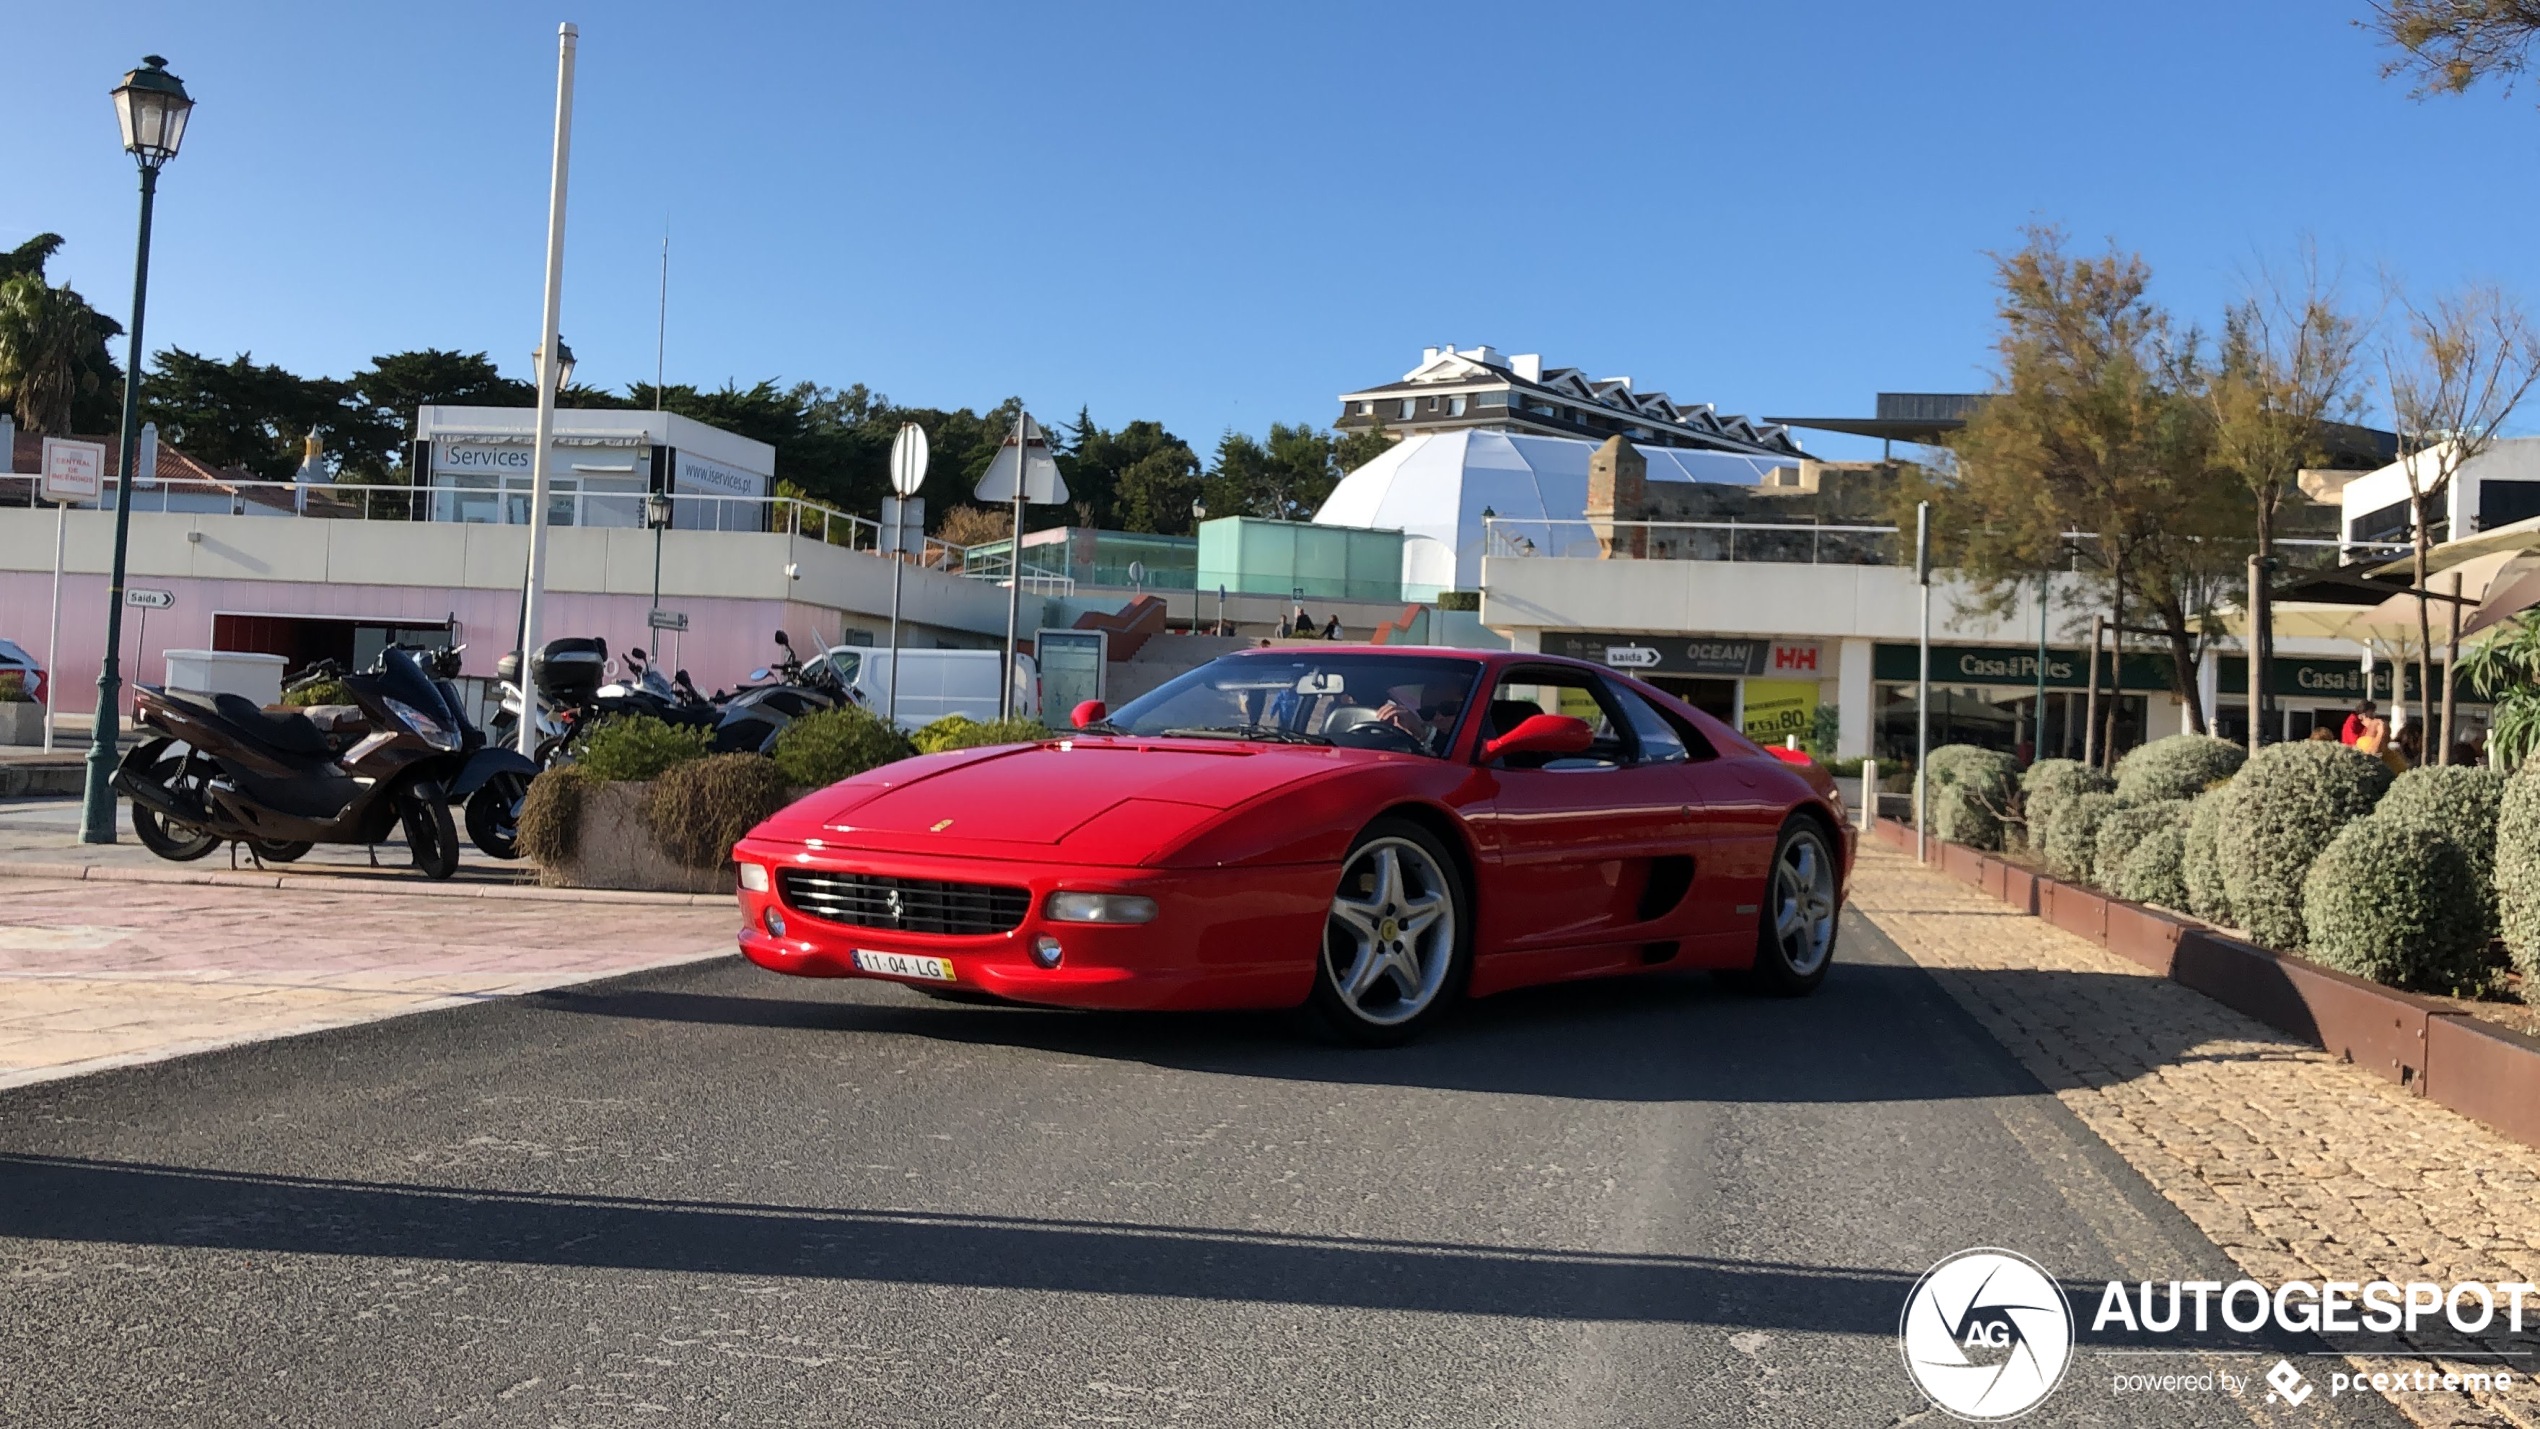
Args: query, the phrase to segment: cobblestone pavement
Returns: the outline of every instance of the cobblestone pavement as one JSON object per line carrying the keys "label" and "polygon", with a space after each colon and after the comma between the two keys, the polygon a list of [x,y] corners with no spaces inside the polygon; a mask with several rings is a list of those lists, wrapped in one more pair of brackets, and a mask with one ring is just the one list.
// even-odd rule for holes
{"label": "cobblestone pavement", "polygon": [[[2540,1281],[2540,1154],[2090,944],[1864,840],[1851,900],[2026,1065],[2055,1095],[2256,1280]],[[2422,1423],[2444,1425],[2540,1425],[2540,1401],[2527,1388],[2509,1396],[2397,1395],[2394,1402]],[[2444,1362],[2451,1369],[2540,1368],[2531,1358]],[[2424,1361],[2354,1361],[2368,1371],[2424,1368]],[[2082,974],[2066,978],[1998,976],[2017,972]],[[2491,1348],[2530,1351],[2530,1339]]]}
{"label": "cobblestone pavement", "polygon": [[108,882],[0,877],[0,1087],[557,986],[729,953],[735,914],[728,908],[575,902],[550,899],[401,896],[376,891]]}

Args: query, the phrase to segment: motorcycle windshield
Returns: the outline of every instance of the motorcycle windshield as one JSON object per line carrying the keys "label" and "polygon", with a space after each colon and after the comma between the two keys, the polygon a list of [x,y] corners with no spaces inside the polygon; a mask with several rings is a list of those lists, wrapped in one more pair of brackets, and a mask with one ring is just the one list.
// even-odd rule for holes
{"label": "motorcycle windshield", "polygon": [[[374,699],[394,699],[434,718],[449,730],[462,728],[437,683],[409,653],[392,645],[383,651],[377,670],[347,679],[348,685],[368,704]],[[387,711],[374,709],[373,714],[383,714]]]}

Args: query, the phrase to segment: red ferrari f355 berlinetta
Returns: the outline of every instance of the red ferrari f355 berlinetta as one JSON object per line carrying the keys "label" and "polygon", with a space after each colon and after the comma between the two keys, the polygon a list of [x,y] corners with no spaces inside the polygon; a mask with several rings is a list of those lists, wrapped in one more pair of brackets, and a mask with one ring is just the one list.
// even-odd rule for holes
{"label": "red ferrari f355 berlinetta", "polygon": [[1228,654],[1110,712],[1089,701],[1071,735],[910,759],[844,781],[787,807],[736,845],[744,954],[762,967],[793,975],[877,977],[1037,1004],[1122,1009],[1311,1007],[1343,1039],[1380,1044],[1405,1039],[1454,1000],[1541,983],[1667,969],[1709,969],[1781,996],[1813,991],[1830,966],[1853,837],[1830,778],[1637,680],[1578,661],[1521,653],[1292,643]]}

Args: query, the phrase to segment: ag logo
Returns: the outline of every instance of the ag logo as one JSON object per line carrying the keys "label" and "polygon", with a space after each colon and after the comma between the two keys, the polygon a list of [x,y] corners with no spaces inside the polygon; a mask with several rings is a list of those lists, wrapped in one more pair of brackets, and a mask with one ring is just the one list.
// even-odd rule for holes
{"label": "ag logo", "polygon": [[2069,1362],[2074,1336],[2070,1311],[2059,1284],[2034,1262],[2009,1251],[1981,1248],[1959,1252],[1927,1270],[1910,1293],[1899,1325],[1903,1356],[1914,1383],[1944,1412],[1964,1420],[1984,1422],[2014,1419],[2039,1405],[2054,1388]]}

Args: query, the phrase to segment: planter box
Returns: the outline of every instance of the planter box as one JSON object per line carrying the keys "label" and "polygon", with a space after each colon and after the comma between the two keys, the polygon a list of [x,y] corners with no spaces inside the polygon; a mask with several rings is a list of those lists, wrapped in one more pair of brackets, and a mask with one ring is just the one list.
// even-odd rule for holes
{"label": "planter box", "polygon": [[39,746],[43,743],[44,719],[47,705],[32,701],[0,702],[0,744],[19,746]]}
{"label": "planter box", "polygon": [[2039,913],[2052,925],[2097,943],[2105,944],[2108,900],[2097,891],[2057,879],[2039,879]]}
{"label": "planter box", "polygon": [[2171,978],[2244,1014],[2401,1085],[2421,1087],[2427,1069],[2428,1023],[2435,1004],[2199,928],[2186,928],[2176,943]]}
{"label": "planter box", "polygon": [[2008,906],[2021,913],[2034,916],[2039,912],[2040,884],[2045,881],[2031,869],[2005,862],[2002,867],[2001,886],[1997,895]]}
{"label": "planter box", "polygon": [[2105,903],[2105,945],[2110,952],[2168,977],[2172,970],[2177,943],[2189,925],[2151,908],[2112,898]]}
{"label": "planter box", "polygon": [[694,870],[672,863],[657,850],[641,811],[648,786],[637,783],[610,783],[590,790],[582,813],[579,849],[562,865],[540,867],[540,882],[550,886],[705,894],[732,892],[736,878],[729,864],[710,870]]}
{"label": "planter box", "polygon": [[1940,865],[1944,872],[1962,882],[1980,887],[1983,858],[1975,849],[1953,843],[1936,841]]}
{"label": "planter box", "polygon": [[2428,1017],[2423,1091],[2432,1101],[2484,1123],[2526,1145],[2540,1145],[2540,1041],[2464,1014],[2445,1012]]}

